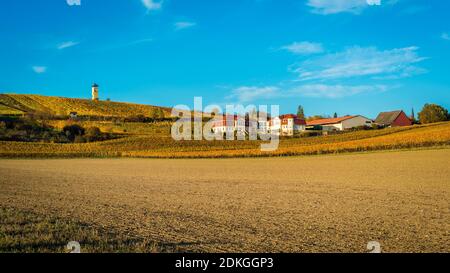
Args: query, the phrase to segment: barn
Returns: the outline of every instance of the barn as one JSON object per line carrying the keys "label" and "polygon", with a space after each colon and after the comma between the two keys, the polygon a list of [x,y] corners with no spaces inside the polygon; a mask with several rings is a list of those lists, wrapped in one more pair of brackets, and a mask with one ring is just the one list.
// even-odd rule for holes
{"label": "barn", "polygon": [[342,131],[354,128],[365,126],[371,126],[373,121],[363,116],[357,115],[355,116],[349,116],[334,118],[320,119],[307,122],[307,126],[322,126],[324,131]]}
{"label": "barn", "polygon": [[411,120],[402,110],[397,110],[399,111],[384,112],[380,113],[374,122],[378,125],[386,127],[410,126],[413,124]]}

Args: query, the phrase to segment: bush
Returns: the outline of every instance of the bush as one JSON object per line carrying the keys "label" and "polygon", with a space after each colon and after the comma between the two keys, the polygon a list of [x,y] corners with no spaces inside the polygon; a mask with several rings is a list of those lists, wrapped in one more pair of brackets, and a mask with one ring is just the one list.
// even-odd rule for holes
{"label": "bush", "polygon": [[63,130],[63,131],[67,137],[71,142],[74,142],[76,137],[78,136],[82,136],[85,134],[85,130],[84,128],[80,126],[75,124],[76,125],[69,125],[64,127]]}
{"label": "bush", "polygon": [[103,136],[100,129],[97,127],[91,127],[87,129],[85,133],[85,137],[88,142],[97,141],[97,140],[101,140]]}
{"label": "bush", "polygon": [[78,135],[76,136],[75,137],[73,142],[76,143],[86,143],[87,141],[85,137]]}
{"label": "bush", "polygon": [[322,132],[320,131],[307,131],[300,133],[300,137],[312,137],[321,136],[322,134]]}

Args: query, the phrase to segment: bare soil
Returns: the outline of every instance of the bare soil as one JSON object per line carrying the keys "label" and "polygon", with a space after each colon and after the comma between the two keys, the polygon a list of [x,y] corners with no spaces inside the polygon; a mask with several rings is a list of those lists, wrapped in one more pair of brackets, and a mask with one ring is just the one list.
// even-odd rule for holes
{"label": "bare soil", "polygon": [[[450,149],[435,150],[386,152],[329,156],[239,159],[78,159],[44,160],[0,160],[0,207],[7,210],[11,219],[11,210],[87,224],[90,229],[106,230],[110,234],[120,234],[120,238],[137,238],[141,241],[173,246],[174,251],[213,252],[365,252],[368,241],[380,241],[383,252],[450,252]],[[71,238],[73,228],[62,228],[63,238]],[[20,224],[15,231],[25,242],[30,234],[21,234]],[[0,233],[0,247],[8,238],[4,231]],[[33,248],[21,249],[18,242],[14,251],[33,251]],[[110,250],[103,245],[98,251]],[[59,233],[53,226],[52,233]],[[2,224],[6,227],[11,220]],[[89,249],[95,252],[95,245]],[[135,251],[132,247],[125,251]],[[34,250],[39,251],[38,243]]]}

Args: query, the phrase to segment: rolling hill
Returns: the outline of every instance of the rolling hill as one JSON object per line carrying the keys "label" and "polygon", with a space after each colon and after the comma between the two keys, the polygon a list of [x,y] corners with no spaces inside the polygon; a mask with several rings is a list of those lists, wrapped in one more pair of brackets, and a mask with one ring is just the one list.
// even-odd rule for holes
{"label": "rolling hill", "polygon": [[68,115],[72,112],[76,112],[81,116],[121,117],[140,116],[138,115],[149,116],[156,109],[161,109],[165,112],[168,113],[171,109],[161,107],[146,105],[128,103],[105,101],[94,101],[86,99],[79,99],[58,97],[35,95],[0,94],[0,114],[7,115],[14,115],[26,113],[36,113],[54,115]]}

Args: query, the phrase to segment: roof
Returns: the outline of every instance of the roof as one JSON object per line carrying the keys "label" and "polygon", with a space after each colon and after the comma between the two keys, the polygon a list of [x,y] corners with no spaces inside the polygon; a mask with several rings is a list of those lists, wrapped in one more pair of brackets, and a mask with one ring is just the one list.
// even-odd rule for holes
{"label": "roof", "polygon": [[298,119],[298,118],[294,120],[295,125],[306,125],[306,121],[302,119]]}
{"label": "roof", "polygon": [[376,119],[375,122],[376,124],[387,125],[391,125],[398,117],[403,111],[401,110],[396,110],[398,111],[384,112],[380,113]]}
{"label": "roof", "polygon": [[302,119],[298,118],[298,116],[293,114],[287,114],[285,115],[281,115],[279,118],[281,119],[281,123],[284,125],[286,125],[288,123],[288,119],[293,119],[295,125],[306,125],[306,121]]}
{"label": "roof", "polygon": [[343,117],[334,118],[320,119],[315,120],[311,121],[308,121],[307,124],[308,126],[321,125],[335,124],[343,122],[343,121],[357,117],[358,116],[347,116]]}
{"label": "roof", "polygon": [[98,84],[95,83],[91,86],[94,87],[99,87]]}
{"label": "roof", "polygon": [[285,114],[287,115],[282,115],[281,114],[280,119],[291,119],[295,118],[293,119],[297,118],[297,116],[293,114]]}

